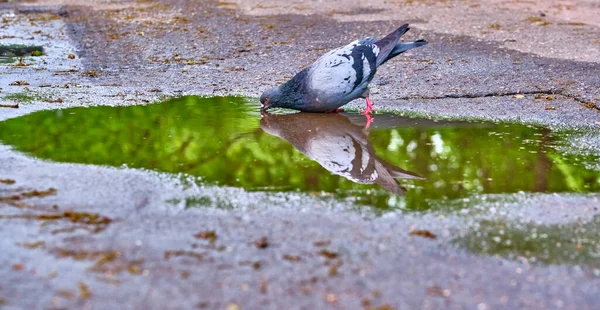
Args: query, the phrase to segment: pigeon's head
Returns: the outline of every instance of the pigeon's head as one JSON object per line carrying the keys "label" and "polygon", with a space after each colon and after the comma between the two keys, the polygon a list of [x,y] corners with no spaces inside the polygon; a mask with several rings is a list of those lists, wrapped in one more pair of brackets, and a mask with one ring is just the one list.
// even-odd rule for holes
{"label": "pigeon's head", "polygon": [[282,91],[281,93],[280,87],[273,87],[262,94],[260,98],[261,105],[261,109],[266,111],[267,109],[275,107],[281,107],[281,97]]}

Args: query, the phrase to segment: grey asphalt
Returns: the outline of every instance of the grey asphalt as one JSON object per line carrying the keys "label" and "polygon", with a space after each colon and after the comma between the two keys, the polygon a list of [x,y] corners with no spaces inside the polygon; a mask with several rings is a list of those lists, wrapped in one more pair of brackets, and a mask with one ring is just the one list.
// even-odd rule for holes
{"label": "grey asphalt", "polygon": [[[0,179],[16,181],[12,184],[0,183],[0,196],[6,197],[33,190],[57,189],[54,194],[23,199],[20,203],[4,199],[0,203],[0,308],[7,309],[364,309],[597,309],[600,302],[600,271],[598,265],[582,266],[567,262],[541,264],[522,257],[513,259],[473,253],[456,243],[477,230],[483,221],[503,221],[515,227],[534,225],[558,225],[568,233],[599,216],[600,194],[545,194],[481,195],[464,202],[469,208],[456,211],[374,213],[351,202],[299,194],[270,194],[223,187],[193,186],[177,177],[150,171],[47,162],[26,156],[0,145]],[[364,36],[382,36],[405,21],[415,25],[407,37],[427,39],[431,44],[387,63],[378,73],[372,91],[376,109],[437,118],[515,121],[574,131],[565,152],[599,152],[600,59],[594,62],[600,30],[585,14],[570,21],[550,7],[542,19],[548,26],[537,25],[538,10],[504,10],[505,2],[488,0],[470,3],[406,3],[393,8],[377,0],[370,11],[351,1],[341,1],[344,10],[332,4],[270,1],[260,4],[249,1],[220,2],[170,1],[102,2],[70,1],[0,2],[2,43],[44,44],[47,56],[26,59],[27,67],[0,66],[0,97],[24,92],[37,98],[32,102],[19,104],[19,108],[0,108],[1,120],[40,110],[75,106],[148,104],[169,96],[238,94],[257,98],[261,91],[285,80],[327,50]],[[173,200],[200,195],[212,197],[217,203],[202,209],[188,209]],[[575,1],[574,12],[600,10],[591,1]],[[475,22],[445,13],[467,8],[464,16],[478,16]],[[414,230],[428,230],[437,235],[434,239],[409,234]],[[600,253],[598,240],[584,241],[591,253]],[[560,38],[565,46],[539,48]],[[26,86],[9,86],[18,79],[30,83]],[[515,22],[508,30],[502,18]],[[540,241],[542,249],[557,245]],[[356,101],[350,108],[359,109],[364,103]],[[219,209],[222,204],[234,205],[233,209]],[[64,217],[48,221],[48,214]],[[15,104],[3,98],[1,104]],[[472,32],[474,22],[481,26]]]}

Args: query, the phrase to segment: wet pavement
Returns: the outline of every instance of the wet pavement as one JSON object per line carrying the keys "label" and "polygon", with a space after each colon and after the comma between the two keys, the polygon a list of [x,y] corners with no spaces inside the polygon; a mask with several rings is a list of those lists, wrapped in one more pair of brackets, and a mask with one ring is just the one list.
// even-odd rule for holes
{"label": "wet pavement", "polygon": [[[591,1],[578,1],[572,8],[558,0],[541,12],[500,1],[439,2],[387,4],[376,2],[368,10],[346,0],[342,9],[318,2],[285,6],[278,1],[267,2],[103,1],[94,5],[72,0],[0,4],[2,45],[44,46],[43,53],[0,63],[1,104],[15,107],[0,107],[0,235],[1,242],[0,307],[10,309],[88,308],[225,309],[317,308],[366,309],[448,308],[455,309],[595,309],[600,302],[598,223],[600,203],[598,153],[600,141],[598,27],[585,15],[600,9]],[[377,74],[372,93],[378,113],[370,130],[364,130],[364,117],[353,113],[365,103],[353,102],[346,113],[327,115],[259,115],[257,98],[261,91],[286,79],[325,51],[359,37],[383,35],[405,20],[413,25],[408,38],[426,38],[431,45],[389,62]],[[359,162],[377,173],[364,176],[352,171]],[[479,17],[463,21],[451,12],[467,7],[466,15]],[[184,95],[241,95],[246,97],[197,98]],[[360,155],[360,161],[348,160],[346,149]],[[566,46],[543,47],[559,39]],[[401,10],[411,17],[394,18]]]}

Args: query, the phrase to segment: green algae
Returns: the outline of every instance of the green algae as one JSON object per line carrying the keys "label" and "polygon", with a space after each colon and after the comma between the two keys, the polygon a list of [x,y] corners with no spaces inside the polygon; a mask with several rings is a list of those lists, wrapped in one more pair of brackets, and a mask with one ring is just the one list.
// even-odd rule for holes
{"label": "green algae", "polygon": [[542,264],[559,265],[563,264],[585,266],[600,269],[600,256],[600,216],[595,216],[590,222],[579,222],[562,224],[540,225],[532,223],[521,224],[498,220],[493,221],[485,220],[465,235],[455,240],[457,244],[473,252],[504,257],[510,259]]}

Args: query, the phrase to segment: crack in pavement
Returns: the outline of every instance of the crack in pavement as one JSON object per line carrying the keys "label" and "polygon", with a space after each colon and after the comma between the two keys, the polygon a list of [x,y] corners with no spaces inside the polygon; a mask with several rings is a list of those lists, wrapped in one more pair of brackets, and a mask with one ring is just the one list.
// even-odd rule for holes
{"label": "crack in pavement", "polygon": [[507,96],[526,95],[558,95],[572,99],[587,108],[600,111],[600,107],[597,103],[583,99],[576,95],[567,94],[563,89],[552,89],[550,90],[520,91],[499,92],[462,94],[447,94],[439,96],[408,96],[397,98],[397,100],[409,100],[413,99],[430,100],[440,100],[452,98],[452,99],[461,98],[472,98],[499,97]]}

